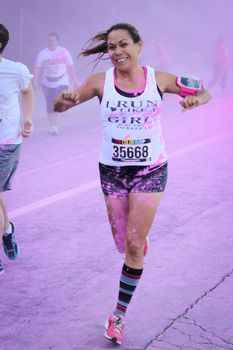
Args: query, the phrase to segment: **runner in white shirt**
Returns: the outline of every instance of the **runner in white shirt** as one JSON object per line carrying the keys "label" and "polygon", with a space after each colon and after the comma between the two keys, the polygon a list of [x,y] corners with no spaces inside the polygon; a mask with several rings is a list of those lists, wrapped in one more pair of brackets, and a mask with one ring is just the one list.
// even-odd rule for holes
{"label": "runner in white shirt", "polygon": [[61,112],[97,96],[100,100],[103,131],[103,138],[101,147],[99,168],[102,188],[104,194],[110,223],[115,243],[120,252],[125,252],[125,262],[122,269],[118,299],[116,307],[106,323],[105,337],[114,343],[122,344],[126,311],[143,271],[143,262],[148,244],[146,240],[165,188],[167,177],[167,156],[160,126],[163,93],[172,93],[185,96],[181,103],[184,111],[194,108],[209,101],[211,97],[208,91],[201,88],[201,81],[178,77],[168,73],[156,72],[149,66],[144,67],[140,65],[139,57],[143,44],[142,40],[136,28],[129,24],[119,23],[93,37],[89,47],[80,54],[86,56],[97,54],[97,63],[107,53],[114,67],[105,72],[91,75],[82,86],[76,90],[62,92],[55,103],[55,110]]}
{"label": "runner in white shirt", "polygon": [[[34,96],[31,82],[32,76],[26,66],[19,62],[15,62],[6,59],[1,55],[9,40],[9,33],[4,25],[0,24],[0,231],[4,250],[8,258],[12,260],[16,259],[18,255],[18,246],[15,239],[14,225],[9,220],[5,201],[3,197],[3,192],[11,189],[11,182],[19,161],[20,149],[22,141],[22,137],[26,137],[30,136],[33,128],[32,119],[32,115]],[[20,123],[21,118],[19,96],[21,95],[22,101],[22,107],[24,120],[22,130]],[[0,273],[3,272],[3,267],[0,261]]]}
{"label": "runner in white shirt", "polygon": [[78,84],[73,60],[69,52],[64,48],[59,46],[59,37],[57,33],[50,33],[48,39],[48,47],[44,49],[38,54],[35,65],[34,76],[34,83],[35,89],[38,85],[39,79],[45,96],[46,101],[48,117],[50,126],[50,131],[52,135],[57,135],[59,131],[59,120],[58,113],[54,112],[53,109],[54,100],[59,94],[62,90],[67,89],[70,85],[70,81],[76,88]]}

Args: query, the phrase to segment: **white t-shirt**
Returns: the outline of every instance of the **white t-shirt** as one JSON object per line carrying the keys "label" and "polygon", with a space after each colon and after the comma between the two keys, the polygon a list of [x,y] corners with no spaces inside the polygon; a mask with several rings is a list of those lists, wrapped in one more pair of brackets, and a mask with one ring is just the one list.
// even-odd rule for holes
{"label": "white t-shirt", "polygon": [[67,73],[67,66],[73,65],[73,60],[69,52],[64,48],[58,46],[56,50],[52,51],[48,48],[43,49],[39,54],[36,60],[36,67],[42,68],[42,73],[41,84],[47,87],[54,88],[59,87],[57,86],[65,85],[69,86],[69,77]]}
{"label": "white t-shirt", "polygon": [[18,144],[22,142],[21,130],[20,123],[20,105],[19,98],[20,92],[27,89],[33,76],[25,65],[19,62],[16,62],[3,58],[0,62],[0,144]]}
{"label": "white t-shirt", "polygon": [[101,103],[101,111],[103,131],[103,136],[100,155],[100,162],[107,165],[119,166],[138,165],[148,165],[155,164],[159,165],[167,161],[167,155],[161,129],[161,120],[162,100],[157,88],[154,69],[148,66],[145,67],[146,75],[146,82],[144,91],[139,95],[135,94],[135,97],[126,97],[117,92],[115,87],[114,68],[110,68],[106,73],[103,97]]}

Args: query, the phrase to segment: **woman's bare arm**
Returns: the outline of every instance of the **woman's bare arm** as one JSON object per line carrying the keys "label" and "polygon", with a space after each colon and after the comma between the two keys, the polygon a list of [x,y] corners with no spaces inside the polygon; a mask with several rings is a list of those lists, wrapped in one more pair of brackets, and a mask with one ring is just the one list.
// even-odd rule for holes
{"label": "woman's bare arm", "polygon": [[54,102],[54,112],[63,112],[79,104],[87,101],[91,99],[96,96],[100,98],[102,97],[105,77],[105,73],[100,73],[90,76],[81,86],[74,90],[66,90],[62,92]]}
{"label": "woman's bare arm", "polygon": [[[164,93],[169,93],[176,94],[180,95],[180,91],[181,91],[180,87],[177,85],[176,80],[176,76],[172,74],[164,72],[156,72],[156,80],[159,87],[163,94]],[[187,96],[180,101],[180,103],[183,108],[182,110],[183,112],[194,108],[198,106],[207,103],[212,97],[208,90],[203,89],[202,91],[198,91],[198,93],[194,95],[190,96]]]}

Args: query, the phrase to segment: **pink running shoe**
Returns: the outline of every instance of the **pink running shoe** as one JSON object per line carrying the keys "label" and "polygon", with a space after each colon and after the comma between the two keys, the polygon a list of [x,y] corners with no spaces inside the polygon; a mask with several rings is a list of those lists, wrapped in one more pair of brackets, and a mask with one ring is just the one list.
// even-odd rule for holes
{"label": "pink running shoe", "polygon": [[105,323],[105,328],[106,330],[104,335],[107,339],[116,344],[121,345],[124,335],[123,333],[125,325],[125,321],[124,316],[120,315],[117,314],[117,315],[112,314],[109,318]]}
{"label": "pink running shoe", "polygon": [[146,239],[144,246],[144,257],[148,254],[149,250],[149,239],[147,236]]}

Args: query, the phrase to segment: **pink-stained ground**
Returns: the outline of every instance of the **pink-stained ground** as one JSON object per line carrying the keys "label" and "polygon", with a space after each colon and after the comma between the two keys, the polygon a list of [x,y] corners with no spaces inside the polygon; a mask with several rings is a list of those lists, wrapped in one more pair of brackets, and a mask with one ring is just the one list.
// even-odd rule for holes
{"label": "pink-stained ground", "polygon": [[[1,302],[0,307],[0,350],[92,350],[109,349],[114,346],[103,338],[104,322],[114,308],[117,299],[119,278],[123,260],[113,244],[98,176],[98,150],[101,138],[101,130],[98,104],[95,100],[64,113],[61,120],[61,132],[59,136],[48,135],[44,102],[40,89],[37,93],[34,136],[24,142],[20,165],[15,177],[12,191],[6,195],[11,218],[15,225],[17,237],[20,247],[20,255],[17,261],[8,261],[1,248],[0,255],[4,265],[5,274],[0,277]],[[125,339],[121,349],[136,350],[148,349],[165,350],[180,349],[184,350],[233,349],[232,295],[233,285],[233,234],[233,161],[233,100],[230,94],[224,98],[216,94],[210,103],[188,113],[181,113],[177,97],[165,99],[163,118],[164,136],[169,156],[169,178],[166,191],[150,234],[150,252],[145,261],[144,273],[127,313]]]}

